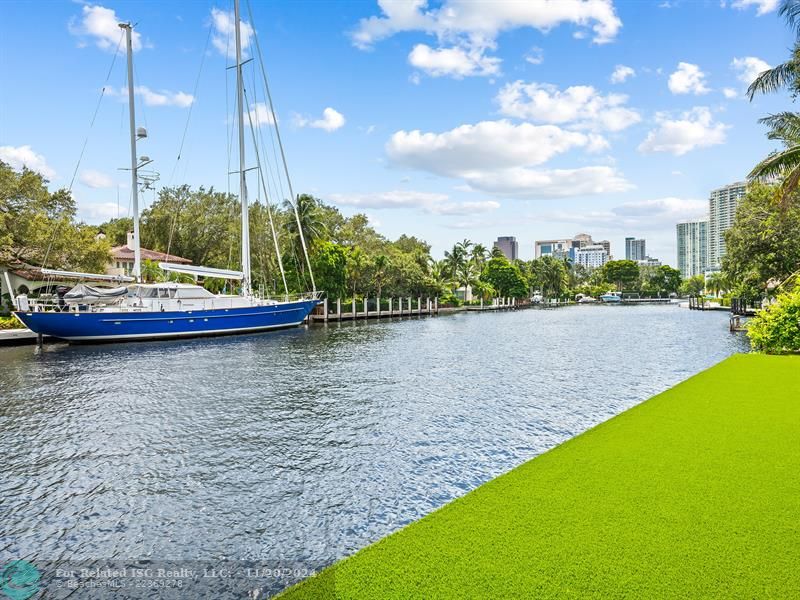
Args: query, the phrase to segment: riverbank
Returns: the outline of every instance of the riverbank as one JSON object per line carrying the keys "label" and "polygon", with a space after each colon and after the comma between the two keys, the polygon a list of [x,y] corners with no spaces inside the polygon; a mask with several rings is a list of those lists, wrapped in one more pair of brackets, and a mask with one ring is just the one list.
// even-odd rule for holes
{"label": "riverbank", "polygon": [[797,515],[800,511],[800,382],[800,358],[741,354],[732,357],[474,490],[465,496],[287,591],[281,598],[472,597],[791,597],[800,587]]}

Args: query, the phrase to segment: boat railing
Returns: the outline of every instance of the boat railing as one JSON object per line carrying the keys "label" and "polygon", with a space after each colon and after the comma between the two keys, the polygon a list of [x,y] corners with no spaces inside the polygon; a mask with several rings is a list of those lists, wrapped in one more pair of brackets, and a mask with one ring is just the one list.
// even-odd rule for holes
{"label": "boat railing", "polygon": [[268,301],[283,302],[301,301],[320,300],[322,299],[324,292],[320,291],[313,292],[309,291],[310,292],[305,292],[289,294],[277,294],[273,295],[267,294],[261,296],[261,299]]}

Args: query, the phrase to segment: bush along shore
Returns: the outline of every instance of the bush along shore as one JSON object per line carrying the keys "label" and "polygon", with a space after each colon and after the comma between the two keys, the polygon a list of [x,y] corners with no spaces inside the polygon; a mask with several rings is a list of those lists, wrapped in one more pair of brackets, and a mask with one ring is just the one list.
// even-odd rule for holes
{"label": "bush along shore", "polygon": [[690,597],[793,598],[800,587],[797,516],[800,512],[800,394],[800,356],[737,355],[495,479],[407,527],[284,592],[281,598],[387,598],[596,597],[685,598]]}

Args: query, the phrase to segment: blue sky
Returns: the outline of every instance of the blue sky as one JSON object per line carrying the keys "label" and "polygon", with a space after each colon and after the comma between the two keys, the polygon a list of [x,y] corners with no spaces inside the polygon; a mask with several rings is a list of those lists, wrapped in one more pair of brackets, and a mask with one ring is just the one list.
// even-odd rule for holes
{"label": "blue sky", "polygon": [[[624,258],[624,236],[646,237],[650,255],[675,264],[675,222],[704,214],[710,189],[742,179],[754,164],[773,148],[756,119],[791,106],[785,94],[747,102],[742,94],[754,72],[786,60],[793,36],[776,15],[777,0],[639,1],[581,0],[464,2],[411,0],[384,6],[379,2],[253,2],[253,24],[261,44],[296,190],[313,193],[348,214],[365,211],[387,238],[411,233],[431,242],[435,256],[465,237],[489,245],[499,235],[516,235],[523,258],[532,258],[535,239],[570,237],[582,231],[612,242],[612,254]],[[150,132],[138,151],[150,157],[163,185],[187,183],[236,190],[236,177],[228,178],[228,144],[234,71],[226,71],[231,2],[5,2],[0,6],[0,159],[43,170],[57,187],[69,185],[88,132],[90,137],[73,186],[82,219],[96,223],[118,214],[127,215],[130,191],[122,167],[129,163],[124,56],[117,57],[93,129],[88,126],[118,43],[117,19],[136,22],[137,121]],[[182,159],[176,159],[190,107],[192,112]],[[245,67],[245,80],[253,81],[255,61]],[[264,117],[260,132],[267,137],[271,128]]]}

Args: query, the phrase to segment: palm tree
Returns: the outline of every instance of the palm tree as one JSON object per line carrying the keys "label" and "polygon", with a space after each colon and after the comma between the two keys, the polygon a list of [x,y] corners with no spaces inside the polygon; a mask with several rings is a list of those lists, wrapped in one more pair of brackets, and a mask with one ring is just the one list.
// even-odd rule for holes
{"label": "palm tree", "polygon": [[[302,194],[297,196],[296,204],[297,216],[294,215],[295,208],[289,200],[284,201],[284,209],[289,213],[287,217],[287,229],[290,234],[292,242],[291,249],[301,274],[305,274],[305,262],[302,242],[304,237],[306,247],[310,249],[316,240],[324,238],[326,227],[323,221],[318,199],[310,195]],[[301,239],[298,228],[298,220],[303,235]]]}
{"label": "palm tree", "polygon": [[[783,142],[785,149],[772,153],[753,168],[747,177],[752,180],[771,181],[778,177],[783,181],[777,194],[782,207],[787,206],[790,195],[800,186],[800,118],[797,113],[784,112],[768,116],[758,121],[771,129],[767,138]],[[800,94],[800,41],[796,41],[789,60],[759,74],[747,89],[748,98],[752,101],[756,94],[773,93],[785,88],[789,90],[794,99]],[[779,13],[792,28],[800,35],[800,0],[783,0]]]}
{"label": "palm tree", "polygon": [[389,258],[385,255],[381,254],[375,258],[373,262],[374,276],[377,293],[377,297],[381,298],[382,286],[390,264]]}
{"label": "palm tree", "polygon": [[442,291],[447,290],[451,290],[453,286],[453,279],[451,275],[451,267],[447,260],[436,261],[431,259],[430,269],[429,274],[432,286]]}
{"label": "palm tree", "polygon": [[480,243],[476,243],[472,248],[471,255],[471,259],[477,271],[481,272],[485,263],[488,252],[486,247]]}
{"label": "palm tree", "polygon": [[537,284],[542,294],[545,298],[557,298],[563,295],[568,282],[566,267],[562,261],[551,256],[544,256],[536,260],[532,261],[531,268],[534,280]]}
{"label": "palm tree", "polygon": [[727,289],[727,281],[722,272],[715,272],[708,276],[705,283],[706,289],[716,296]]}
{"label": "palm tree", "polygon": [[464,247],[461,243],[456,243],[450,252],[445,251],[444,256],[444,260],[448,267],[450,277],[453,282],[457,282],[462,271],[464,265],[467,261],[467,253]]}

